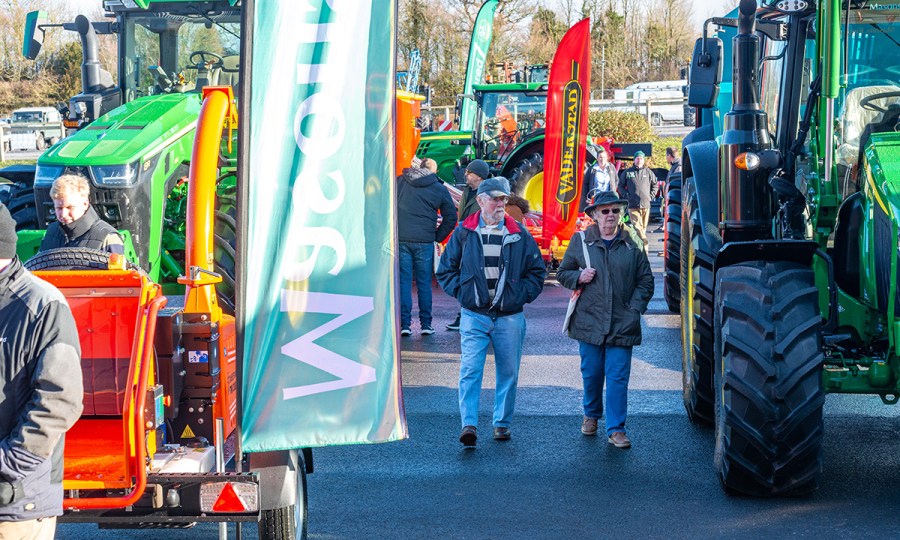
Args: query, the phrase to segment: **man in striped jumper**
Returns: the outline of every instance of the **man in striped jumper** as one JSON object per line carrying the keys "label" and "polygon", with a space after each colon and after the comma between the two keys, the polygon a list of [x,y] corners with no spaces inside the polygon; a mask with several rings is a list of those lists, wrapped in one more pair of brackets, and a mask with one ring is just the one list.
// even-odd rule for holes
{"label": "man in striped jumper", "polygon": [[538,246],[528,231],[505,213],[505,206],[510,195],[509,182],[501,176],[484,180],[477,189],[477,201],[481,211],[471,215],[457,226],[441,259],[437,274],[438,282],[446,293],[457,299],[462,307],[460,325],[461,349],[459,391],[459,405],[463,429],[459,439],[466,447],[475,447],[477,439],[478,406],[488,346],[493,345],[496,373],[496,391],[493,415],[493,439],[510,440],[510,425],[514,407],[518,374],[526,328],[523,306],[535,300],[541,292],[546,271]]}

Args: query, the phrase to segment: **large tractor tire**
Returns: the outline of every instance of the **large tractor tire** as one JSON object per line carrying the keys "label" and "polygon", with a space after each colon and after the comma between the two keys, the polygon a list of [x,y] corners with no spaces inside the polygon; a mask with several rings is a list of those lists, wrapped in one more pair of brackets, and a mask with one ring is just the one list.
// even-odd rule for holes
{"label": "large tractor tire", "polygon": [[822,321],[818,307],[818,294],[813,270],[795,263],[754,261],[720,269],[717,275],[715,302],[715,389],[716,426],[715,467],[725,492],[757,496],[802,495],[815,490],[822,467],[823,411],[824,391],[821,372],[823,356],[820,332]]}
{"label": "large tractor tire", "polygon": [[215,271],[222,276],[222,281],[217,286],[218,297],[223,310],[230,314],[234,314],[236,289],[235,284],[236,252],[236,186],[229,186],[221,189],[217,196],[217,203],[214,230],[214,259]]}
{"label": "large tractor tire", "polygon": [[[40,252],[29,259],[23,264],[29,271],[51,270],[107,270],[111,252],[86,248],[58,248]],[[133,270],[140,268],[129,262],[126,267]]]}
{"label": "large tractor tire", "polygon": [[534,153],[520,161],[513,169],[510,175],[510,188],[512,193],[527,200],[533,212],[542,210],[543,196],[543,177],[544,173],[543,156],[538,153]]}
{"label": "large tractor tire", "polygon": [[290,506],[263,511],[258,526],[259,540],[306,540],[308,536],[308,501],[306,468],[301,458],[298,469],[296,503]]}
{"label": "large tractor tire", "polygon": [[39,224],[37,209],[35,201],[34,191],[32,187],[21,186],[10,193],[7,208],[16,224],[16,230],[36,230],[42,228]]}
{"label": "large tractor tire", "polygon": [[681,242],[680,259],[681,310],[683,349],[682,374],[684,404],[689,418],[694,424],[713,425],[714,402],[712,372],[712,361],[714,352],[713,297],[714,280],[712,251],[703,236],[699,213],[699,202],[693,197],[682,213],[682,238],[691,240]]}
{"label": "large tractor tire", "polygon": [[674,313],[679,313],[681,302],[680,296],[681,292],[680,279],[681,264],[680,260],[682,209],[681,192],[681,173],[673,173],[670,178],[666,193],[664,229],[664,269],[665,273],[663,282],[664,296],[669,310]]}

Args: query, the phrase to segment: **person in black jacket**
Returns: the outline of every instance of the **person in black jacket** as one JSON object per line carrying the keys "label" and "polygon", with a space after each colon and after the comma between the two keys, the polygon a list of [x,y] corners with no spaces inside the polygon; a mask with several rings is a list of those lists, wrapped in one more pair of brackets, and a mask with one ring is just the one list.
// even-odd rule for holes
{"label": "person in black jacket", "polygon": [[426,158],[421,162],[422,168],[406,168],[398,180],[398,227],[400,270],[401,320],[401,336],[411,336],[412,298],[411,291],[413,276],[416,282],[421,333],[425,335],[433,334],[432,319],[432,297],[431,284],[434,267],[434,243],[443,241],[458,223],[456,209],[449,192],[435,174],[437,168],[434,160]]}
{"label": "person in black jacket", "polygon": [[475,446],[477,439],[478,406],[488,345],[492,345],[495,357],[496,389],[493,418],[493,436],[495,440],[509,440],[526,325],[523,311],[524,305],[535,300],[542,290],[546,267],[536,242],[526,229],[504,213],[510,192],[508,181],[501,176],[482,181],[477,191],[477,200],[481,210],[458,225],[448,243],[437,272],[438,282],[445,292],[458,300],[462,308],[460,329],[461,347],[459,389],[459,405],[463,428],[459,440],[467,447]]}
{"label": "person in black jacket", "polygon": [[658,196],[658,183],[655,175],[651,169],[645,166],[645,154],[641,150],[634,153],[634,161],[632,166],[620,172],[618,184],[618,194],[624,199],[628,201],[630,219],[642,242],[644,251],[648,253],[648,242],[646,233],[651,205],[651,200]]}
{"label": "person in black jacket", "polygon": [[15,225],[6,207],[0,203],[0,376],[3,390],[0,394],[0,538],[54,538],[56,517],[62,514],[63,436],[79,417],[83,407],[83,388],[78,335],[73,317],[65,298],[56,288],[27,271],[17,257]]}
{"label": "person in black jacket", "polygon": [[[632,444],[625,431],[628,380],[630,376],[632,347],[641,343],[641,314],[645,312],[653,293],[654,282],[648,258],[633,236],[621,223],[628,202],[612,192],[602,192],[585,211],[596,222],[579,235],[573,236],[558,269],[557,278],[560,284],[570,289],[582,291],[569,321],[568,335],[579,342],[584,389],[582,433],[587,436],[596,435],[598,419],[603,416],[603,387],[606,380],[606,429],[609,443],[619,448],[629,448]],[[585,243],[590,265],[584,255]]]}
{"label": "person in black jacket", "polygon": [[57,221],[49,225],[40,247],[40,251],[61,248],[87,248],[121,254],[125,253],[123,240],[115,228],[101,219],[89,202],[90,184],[88,179],[79,175],[63,175],[55,180],[50,192]]}

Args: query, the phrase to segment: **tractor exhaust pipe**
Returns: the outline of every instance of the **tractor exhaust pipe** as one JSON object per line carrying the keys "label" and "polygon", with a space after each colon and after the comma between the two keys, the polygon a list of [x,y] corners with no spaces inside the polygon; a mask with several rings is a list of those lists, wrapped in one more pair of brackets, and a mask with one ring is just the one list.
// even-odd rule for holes
{"label": "tractor exhaust pipe", "polygon": [[741,0],[739,7],[738,32],[733,39],[733,108],[725,115],[722,142],[719,149],[719,226],[724,242],[757,240],[771,237],[771,221],[775,211],[774,201],[767,180],[768,170],[739,168],[735,161],[739,154],[746,152],[757,153],[772,147],[768,131],[767,115],[761,108],[757,89],[760,40],[755,33],[757,0]]}
{"label": "tractor exhaust pipe", "polygon": [[78,15],[75,20],[75,26],[77,31],[80,36],[83,54],[83,62],[81,67],[82,83],[82,91],[84,94],[102,91],[104,88],[101,84],[101,78],[100,74],[102,69],[99,59],[97,36],[92,24],[84,15]]}

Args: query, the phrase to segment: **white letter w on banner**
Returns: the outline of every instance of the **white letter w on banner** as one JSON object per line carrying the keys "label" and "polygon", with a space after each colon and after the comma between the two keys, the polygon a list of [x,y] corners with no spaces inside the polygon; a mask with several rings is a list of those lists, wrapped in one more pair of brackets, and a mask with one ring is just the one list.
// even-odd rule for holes
{"label": "white letter w on banner", "polygon": [[283,389],[283,400],[291,399],[336,390],[359,386],[376,381],[376,370],[372,367],[363,365],[342,356],[314,343],[318,339],[354,320],[372,311],[374,307],[372,297],[343,295],[302,291],[282,290],[281,312],[321,313],[339,316],[282,346],[281,353],[335,376],[339,380]]}

